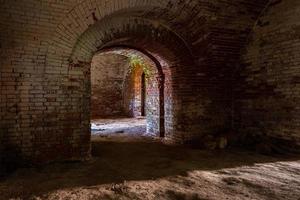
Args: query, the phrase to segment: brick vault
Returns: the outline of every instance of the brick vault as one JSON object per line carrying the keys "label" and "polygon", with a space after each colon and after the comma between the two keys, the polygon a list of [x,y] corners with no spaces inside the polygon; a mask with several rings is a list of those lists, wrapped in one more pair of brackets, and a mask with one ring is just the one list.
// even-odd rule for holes
{"label": "brick vault", "polygon": [[164,94],[160,101],[165,106],[157,110],[164,115],[156,115],[162,120],[156,121],[156,130],[165,132],[165,139],[177,143],[194,143],[206,146],[205,142],[216,140],[221,134],[231,143],[254,145],[263,141],[299,149],[300,137],[300,28],[299,20],[300,1],[288,0],[256,0],[165,0],[66,0],[58,1],[14,0],[1,0],[0,11],[0,110],[0,160],[16,160],[27,163],[40,163],[64,160],[81,160],[90,156],[90,135],[91,63],[94,56],[105,49],[127,46],[140,51],[160,67],[159,71],[164,75]]}

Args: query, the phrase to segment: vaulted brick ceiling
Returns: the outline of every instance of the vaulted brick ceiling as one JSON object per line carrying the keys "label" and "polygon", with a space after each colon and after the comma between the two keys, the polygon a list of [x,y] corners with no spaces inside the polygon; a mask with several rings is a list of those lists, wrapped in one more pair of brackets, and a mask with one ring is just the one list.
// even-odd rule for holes
{"label": "vaulted brick ceiling", "polygon": [[[14,87],[3,87],[7,95],[16,95],[13,100],[4,99],[9,103],[1,103],[1,119],[8,119],[1,125],[13,142],[15,134],[34,135],[33,139],[29,137],[18,137],[19,143],[27,145],[23,152],[43,152],[39,150],[45,148],[45,153],[54,147],[45,147],[48,135],[54,141],[63,135],[67,138],[75,138],[72,144],[54,143],[69,151],[70,156],[72,147],[78,152],[88,152],[90,135],[89,118],[89,103],[90,99],[89,86],[90,64],[93,56],[104,47],[126,45],[145,51],[158,60],[166,76],[165,92],[166,136],[182,141],[201,137],[205,135],[232,128],[233,106],[233,75],[237,67],[242,68],[240,60],[242,52],[260,15],[268,4],[268,0],[80,0],[50,0],[46,1],[30,0],[1,0],[0,9],[0,44],[0,61],[4,78],[12,78]],[[27,130],[17,129],[18,125],[27,126]],[[29,119],[23,123],[23,114]],[[69,131],[64,131],[64,127],[68,127]],[[59,156],[53,152],[53,157]],[[18,103],[26,101],[23,105]]]}
{"label": "vaulted brick ceiling", "polygon": [[[180,47],[181,52],[176,54],[179,56],[183,51],[192,55],[195,62],[200,63],[205,60],[212,65],[224,65],[224,60],[230,66],[239,57],[239,52],[244,44],[254,24],[262,10],[266,6],[267,0],[256,1],[248,0],[218,0],[212,1],[184,0],[162,1],[158,0],[148,1],[122,1],[118,0],[108,1],[89,1],[85,0],[78,3],[62,20],[55,33],[55,37],[52,41],[54,51],[61,51],[67,55],[73,50],[73,59],[84,59],[82,54],[83,50],[91,56],[97,49],[109,42],[118,43],[123,43],[129,40],[134,40],[145,48],[155,51],[149,47],[150,41],[155,41],[168,48],[172,49]],[[77,49],[81,51],[79,56],[76,53]],[[64,47],[58,50],[54,47]]]}

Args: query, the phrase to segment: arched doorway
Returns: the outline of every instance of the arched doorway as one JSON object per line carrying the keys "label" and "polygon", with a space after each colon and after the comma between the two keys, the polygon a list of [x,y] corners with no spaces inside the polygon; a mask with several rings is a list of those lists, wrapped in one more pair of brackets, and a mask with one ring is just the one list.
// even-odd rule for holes
{"label": "arched doorway", "polygon": [[[159,91],[165,95],[159,95],[157,103],[162,105],[155,111],[162,114],[155,119],[150,127],[158,127],[153,130],[148,131],[157,131],[158,135],[171,142],[181,143],[199,133],[197,127],[190,127],[195,124],[190,119],[189,113],[194,107],[188,107],[189,109],[182,109],[194,96],[190,87],[181,87],[187,82],[196,74],[186,68],[193,68],[193,58],[191,54],[191,50],[184,39],[167,25],[162,22],[158,23],[143,17],[127,15],[128,12],[132,13],[140,14],[139,9],[145,8],[132,3],[133,9],[114,6],[117,11],[113,10],[107,10],[108,12],[92,23],[86,22],[83,23],[82,29],[75,29],[77,25],[64,20],[58,30],[50,45],[45,66],[45,71],[49,72],[49,77],[58,70],[63,70],[57,77],[56,85],[62,88],[62,92],[65,100],[73,99],[71,104],[63,103],[57,107],[62,111],[68,110],[69,115],[60,115],[60,121],[56,124],[60,131],[62,126],[67,130],[65,135],[72,138],[72,143],[61,145],[65,148],[70,150],[68,153],[74,158],[81,158],[90,155],[91,140],[90,119],[90,88],[90,66],[92,59],[95,54],[108,48],[117,47],[131,47],[145,54],[155,62],[161,67],[156,77]],[[182,99],[182,94],[188,94],[192,97],[186,99]],[[79,6],[73,9],[75,13],[82,8]],[[193,130],[192,134],[186,134],[186,130]],[[69,18],[74,19],[73,12],[71,12]],[[114,4],[115,1],[110,1],[106,4]],[[52,115],[53,113],[47,111],[46,115]],[[68,30],[61,32],[61,27]],[[186,125],[185,121],[192,122]],[[157,5],[161,7],[161,1]],[[67,120],[69,124],[63,123]],[[151,10],[156,7],[154,4]],[[66,27],[65,24],[71,24]]]}
{"label": "arched doorway", "polygon": [[[133,47],[122,45],[119,46],[112,46],[103,48],[96,53],[97,56],[104,55],[107,57],[111,54],[125,56],[128,60],[128,67],[124,69],[125,73],[122,88],[124,106],[123,104],[124,111],[124,115],[134,117],[142,116],[146,118],[147,124],[147,135],[151,135],[159,137],[165,137],[165,113],[164,90],[165,92],[164,74],[161,66],[157,59],[152,56],[148,53]],[[95,107],[92,100],[92,114]],[[92,71],[91,77],[93,78],[95,72]],[[111,89],[111,93],[113,93]]]}

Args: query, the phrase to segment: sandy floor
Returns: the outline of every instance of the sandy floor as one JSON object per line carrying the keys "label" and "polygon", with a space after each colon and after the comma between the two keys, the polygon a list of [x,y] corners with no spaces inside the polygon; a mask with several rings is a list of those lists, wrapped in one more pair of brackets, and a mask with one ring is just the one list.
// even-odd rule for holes
{"label": "sandy floor", "polygon": [[21,169],[0,182],[0,199],[47,199],[56,200],[65,199],[72,200],[99,199],[158,200],[163,199],[174,200],[196,200],[211,199],[220,200],[227,199],[231,200],[238,199],[268,199],[272,200],[281,199],[300,200],[300,156],[289,156],[271,157],[234,149],[223,151],[208,151],[165,145],[153,138],[148,138],[143,136],[117,133],[106,135],[93,135],[93,157],[90,161],[83,163],[66,163],[54,164],[38,169]]}
{"label": "sandy floor", "polygon": [[108,119],[93,119],[91,123],[91,125],[92,135],[105,136],[115,135],[122,136],[147,136],[146,133],[146,119],[142,117],[138,118],[128,118]]}

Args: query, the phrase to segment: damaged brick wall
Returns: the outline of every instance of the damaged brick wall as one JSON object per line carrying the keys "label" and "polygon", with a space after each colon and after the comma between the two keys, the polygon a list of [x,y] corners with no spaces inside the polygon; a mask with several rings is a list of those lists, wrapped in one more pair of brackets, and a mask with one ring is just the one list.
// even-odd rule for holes
{"label": "damaged brick wall", "polygon": [[[242,57],[242,63],[237,72],[238,76],[234,85],[235,91],[234,99],[235,105],[235,115],[234,122],[237,133],[244,137],[250,137],[250,142],[257,143],[272,143],[271,139],[285,141],[288,146],[293,147],[293,145],[300,144],[300,43],[300,2],[292,0],[272,0],[267,8],[259,19],[254,29],[248,44],[247,48]],[[264,137],[269,139],[260,141]],[[282,148],[278,144],[277,149]]]}
{"label": "damaged brick wall", "polygon": [[127,71],[129,67],[129,61],[128,57],[116,54],[101,54],[94,56],[91,68],[91,84],[92,88],[91,101],[91,114],[92,118],[103,117],[116,117],[125,116],[126,114],[124,107],[124,81]]}

